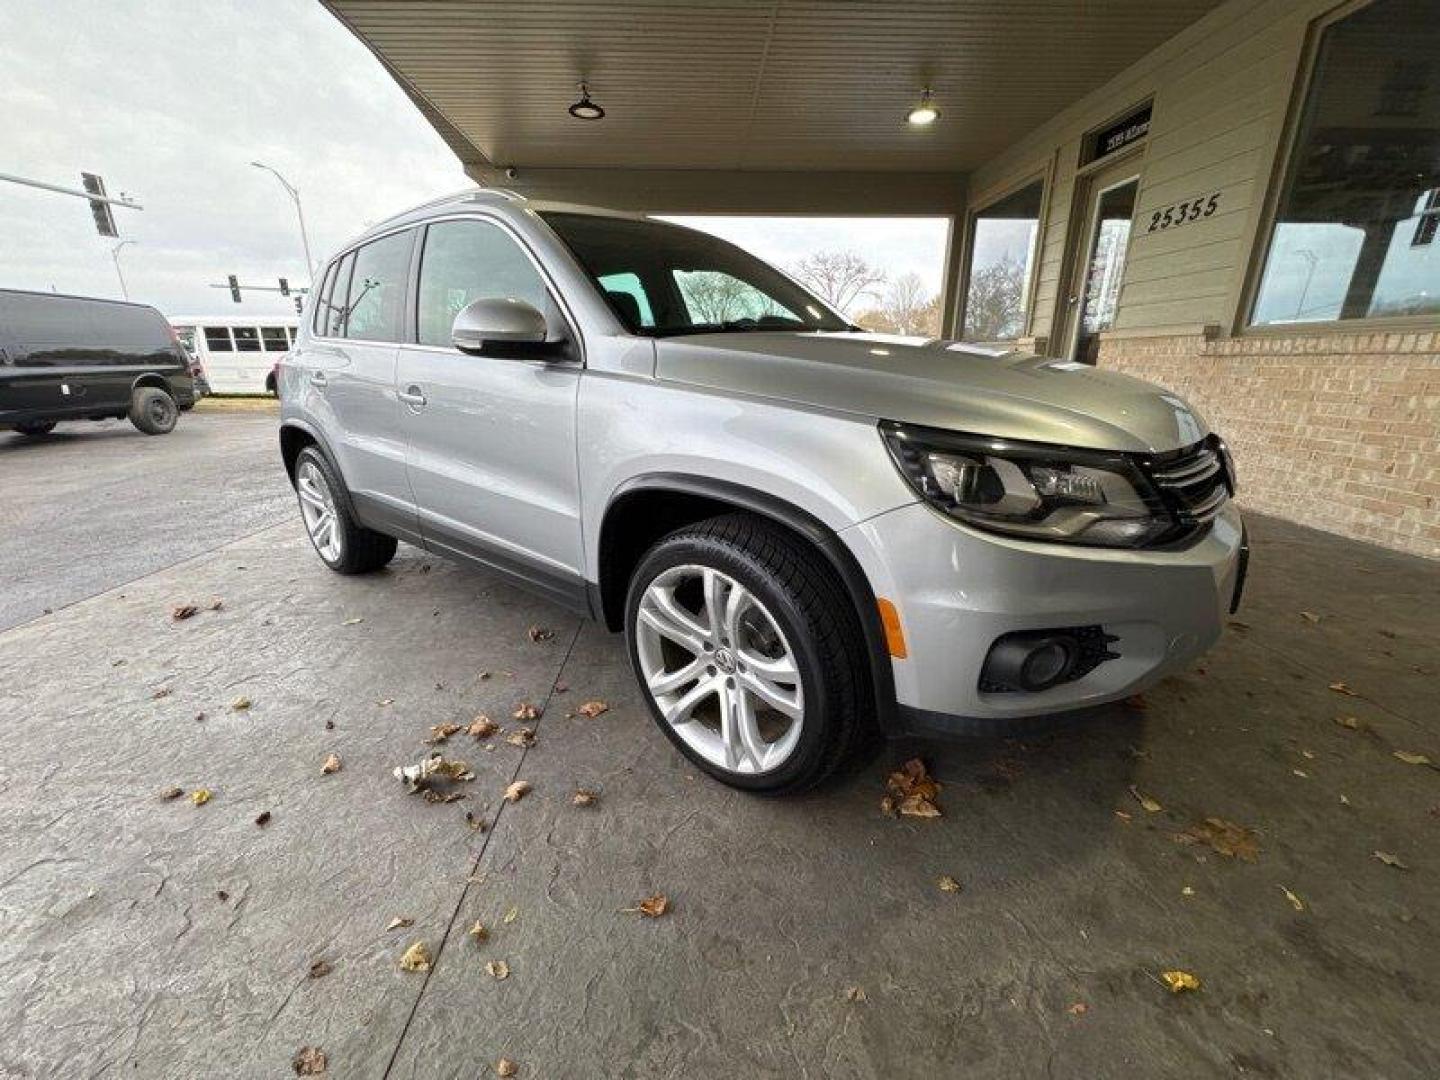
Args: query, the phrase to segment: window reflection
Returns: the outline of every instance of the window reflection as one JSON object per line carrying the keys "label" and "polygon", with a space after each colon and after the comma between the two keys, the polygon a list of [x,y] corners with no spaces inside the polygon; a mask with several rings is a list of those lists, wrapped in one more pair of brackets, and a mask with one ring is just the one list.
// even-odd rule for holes
{"label": "window reflection", "polygon": [[966,291],[962,339],[969,341],[1010,341],[1023,333],[1026,323],[1026,307],[1033,264],[1043,191],[1042,181],[1032,184],[972,215],[972,239],[966,277]]}

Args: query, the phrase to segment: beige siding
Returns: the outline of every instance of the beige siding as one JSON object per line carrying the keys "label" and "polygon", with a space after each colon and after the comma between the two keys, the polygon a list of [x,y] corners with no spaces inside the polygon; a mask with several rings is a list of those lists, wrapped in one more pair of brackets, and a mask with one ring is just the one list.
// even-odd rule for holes
{"label": "beige siding", "polygon": [[[1148,98],[1153,100],[1151,131],[1135,166],[1141,177],[1128,266],[1116,320],[1116,330],[1135,331],[1184,325],[1232,326],[1260,217],[1260,204],[1273,169],[1309,24],[1335,6],[1335,0],[1231,0],[974,172],[970,184],[971,206],[981,205],[1004,179],[1053,162],[1031,330],[1036,337],[1050,337],[1061,300],[1076,193],[1085,191],[1078,162],[1085,135]],[[1217,211],[1209,217],[1153,233],[1145,231],[1157,209],[1216,192],[1219,196]]]}

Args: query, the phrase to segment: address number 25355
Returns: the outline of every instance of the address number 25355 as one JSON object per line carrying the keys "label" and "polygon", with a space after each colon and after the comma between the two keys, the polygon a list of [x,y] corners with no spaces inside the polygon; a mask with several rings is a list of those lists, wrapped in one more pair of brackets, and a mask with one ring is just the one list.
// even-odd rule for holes
{"label": "address number 25355", "polygon": [[1146,233],[1155,232],[1179,226],[1212,216],[1219,207],[1219,191],[1209,195],[1176,203],[1153,211]]}

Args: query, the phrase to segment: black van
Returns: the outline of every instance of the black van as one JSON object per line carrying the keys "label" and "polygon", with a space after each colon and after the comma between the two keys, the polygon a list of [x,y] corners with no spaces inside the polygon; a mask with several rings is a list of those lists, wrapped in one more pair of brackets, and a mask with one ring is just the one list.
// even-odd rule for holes
{"label": "black van", "polygon": [[174,428],[179,412],[192,407],[196,396],[189,358],[168,322],[154,307],[94,298],[0,289],[0,431],[9,426],[26,435],[45,435],[61,420],[128,418],[142,433],[163,435]]}

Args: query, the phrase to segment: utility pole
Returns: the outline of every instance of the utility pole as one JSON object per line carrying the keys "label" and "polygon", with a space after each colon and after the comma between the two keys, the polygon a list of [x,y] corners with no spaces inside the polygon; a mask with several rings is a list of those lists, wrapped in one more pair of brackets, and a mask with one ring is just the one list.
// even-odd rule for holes
{"label": "utility pole", "polygon": [[305,258],[305,264],[308,276],[313,280],[315,269],[311,254],[301,201],[298,190],[292,185],[274,168],[258,161],[251,161],[252,166],[269,172],[280,182],[293,201],[297,212]]}
{"label": "utility pole", "polygon": [[139,243],[133,239],[126,239],[120,241],[112,247],[111,253],[124,299],[129,300],[128,290],[119,259],[120,252],[126,245]]}

